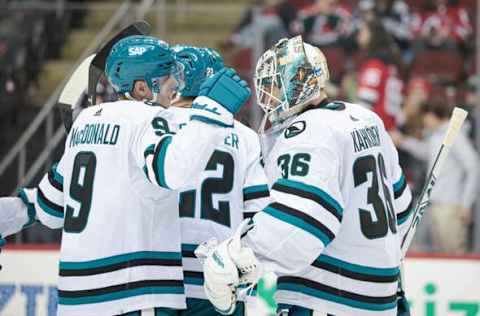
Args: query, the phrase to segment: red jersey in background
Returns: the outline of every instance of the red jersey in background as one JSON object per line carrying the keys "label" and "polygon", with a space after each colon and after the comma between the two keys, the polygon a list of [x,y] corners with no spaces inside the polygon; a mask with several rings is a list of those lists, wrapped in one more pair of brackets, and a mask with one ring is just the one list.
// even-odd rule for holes
{"label": "red jersey in background", "polygon": [[396,128],[402,118],[401,106],[403,99],[402,93],[403,85],[402,81],[399,79],[396,66],[391,64],[387,64],[380,59],[376,58],[372,58],[365,61],[361,66],[358,76],[358,83],[357,98],[359,104],[371,109],[380,116],[384,123],[387,130]]}

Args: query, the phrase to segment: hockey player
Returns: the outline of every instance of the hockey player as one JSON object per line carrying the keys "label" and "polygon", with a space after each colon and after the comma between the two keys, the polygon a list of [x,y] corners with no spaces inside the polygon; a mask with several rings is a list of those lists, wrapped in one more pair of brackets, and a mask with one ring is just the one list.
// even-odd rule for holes
{"label": "hockey player", "polygon": [[[202,316],[217,315],[212,304],[206,299],[203,287],[203,276],[201,264],[193,252],[199,244],[213,237],[222,240],[228,238],[245,218],[253,216],[254,212],[259,211],[269,203],[267,180],[260,162],[260,144],[256,133],[241,123],[235,120],[233,126],[225,135],[224,142],[212,151],[208,162],[197,183],[183,189],[179,196],[180,206],[182,245],[182,254],[187,302],[187,308],[186,315]],[[169,109],[176,114],[175,120],[182,128],[189,120],[190,112],[193,101],[199,94],[201,84],[209,77],[223,68],[223,58],[216,52],[210,49],[187,46],[173,46],[177,61],[183,64],[185,87],[179,91],[177,98],[173,100]],[[243,304],[239,304],[234,315],[244,315]]]}
{"label": "hockey player", "polygon": [[400,246],[401,237],[410,221],[411,195],[399,165],[396,150],[380,118],[372,112],[354,104],[329,100],[325,91],[325,84],[329,77],[327,62],[320,50],[302,41],[301,36],[282,40],[262,55],[257,64],[255,81],[258,102],[273,127],[263,135],[262,150],[273,202],[253,217],[253,226],[243,223],[234,237],[226,240],[212,251],[204,264],[205,288],[207,296],[216,307],[225,314],[231,313],[235,306],[237,286],[243,282],[255,282],[266,270],[279,274],[277,300],[291,315],[311,315],[315,311],[341,316],[397,315],[397,282],[401,257]]}
{"label": "hockey player", "polygon": [[[176,169],[176,166],[196,165],[193,161],[203,145],[201,136],[191,147],[194,151],[191,155],[185,151],[181,140],[194,137],[204,124],[202,120],[216,122],[204,108],[198,108],[192,121],[178,136],[169,135],[168,120],[172,115],[160,105],[169,104],[171,95],[178,85],[175,75],[177,65],[168,44],[152,37],[132,36],[117,42],[107,60],[106,75],[117,92],[124,96],[124,100],[97,105],[83,110],[74,123],[65,143],[65,151],[59,163],[41,181],[37,190],[23,191],[24,205],[11,198],[3,199],[1,204],[0,233],[5,236],[15,232],[36,219],[51,228],[63,227],[58,288],[59,303],[58,314],[63,315],[116,315],[136,311],[140,314],[149,309],[156,315],[172,315],[176,310],[185,308],[185,302],[181,256],[177,195],[174,184],[169,189],[159,188],[157,180],[176,176],[179,180],[169,182],[180,186],[189,183],[193,173],[188,168]],[[200,94],[204,99],[222,103],[233,112],[251,95],[246,85],[232,70],[224,70],[205,84]],[[177,165],[162,160],[164,139],[168,139],[168,155],[176,157]],[[151,144],[157,144],[160,151],[153,151],[154,160],[150,159]],[[234,93],[223,93],[225,85],[232,89]],[[161,172],[157,167],[160,160],[162,167]],[[150,182],[146,175],[155,179]],[[160,103],[148,101],[157,99]]]}

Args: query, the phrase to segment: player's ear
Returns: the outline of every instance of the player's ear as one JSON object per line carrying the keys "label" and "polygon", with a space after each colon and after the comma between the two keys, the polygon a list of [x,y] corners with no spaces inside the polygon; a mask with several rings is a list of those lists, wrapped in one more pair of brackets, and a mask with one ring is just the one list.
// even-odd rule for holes
{"label": "player's ear", "polygon": [[151,99],[151,93],[146,82],[142,80],[139,80],[135,81],[134,86],[132,92],[132,97],[136,99],[137,100]]}

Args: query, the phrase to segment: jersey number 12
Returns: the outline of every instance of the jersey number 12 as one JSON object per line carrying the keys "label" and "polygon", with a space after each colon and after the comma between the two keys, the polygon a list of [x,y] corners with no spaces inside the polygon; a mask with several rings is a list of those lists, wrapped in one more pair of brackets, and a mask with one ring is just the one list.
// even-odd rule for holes
{"label": "jersey number 12", "polygon": [[[230,217],[230,205],[228,199],[224,200],[218,201],[218,209],[214,204],[213,194],[227,194],[232,190],[234,178],[234,161],[232,155],[227,152],[215,150],[209,160],[204,171],[213,171],[223,169],[221,177],[210,177],[205,179],[200,186],[200,218],[210,220],[225,226],[230,227],[231,222]],[[179,208],[181,217],[194,217],[195,213],[195,204],[196,190],[191,190],[180,193],[180,203]]]}

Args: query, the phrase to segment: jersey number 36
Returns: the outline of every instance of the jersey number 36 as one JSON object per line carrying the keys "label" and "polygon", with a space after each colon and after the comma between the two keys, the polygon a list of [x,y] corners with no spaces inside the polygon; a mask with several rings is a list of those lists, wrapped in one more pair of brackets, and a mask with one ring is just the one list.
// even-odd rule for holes
{"label": "jersey number 36", "polygon": [[[354,175],[354,184],[356,188],[366,182],[369,172],[372,176],[371,186],[367,189],[367,203],[373,206],[376,220],[373,219],[370,211],[361,208],[359,209],[360,223],[361,230],[364,236],[369,239],[374,239],[381,238],[387,235],[389,228],[393,234],[397,232],[395,219],[395,215],[390,192],[385,182],[387,179],[385,164],[383,156],[379,154],[377,159],[372,155],[364,156],[357,159],[354,163],[353,169]],[[381,195],[382,190],[383,194]]]}

